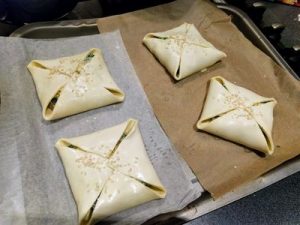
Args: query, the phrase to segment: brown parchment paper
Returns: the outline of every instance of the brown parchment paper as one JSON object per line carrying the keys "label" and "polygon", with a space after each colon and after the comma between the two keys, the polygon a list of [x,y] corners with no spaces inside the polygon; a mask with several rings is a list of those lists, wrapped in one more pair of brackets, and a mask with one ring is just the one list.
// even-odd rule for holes
{"label": "brown parchment paper", "polygon": [[[104,32],[119,29],[130,57],[157,116],[167,134],[183,157],[188,163],[196,174],[202,185],[216,198],[234,189],[245,182],[249,182],[285,161],[299,155],[300,151],[300,83],[246,39],[240,31],[230,22],[230,18],[223,12],[207,1],[180,0],[171,3],[126,14],[98,19],[98,25],[100,32]],[[201,112],[205,98],[209,79],[219,74],[232,82],[249,89],[263,96],[276,98],[278,102],[274,112],[273,138],[276,146],[275,153],[271,156],[263,157],[245,147],[236,144],[197,130],[195,126]],[[226,53],[228,57],[210,68],[204,73],[198,73],[176,83],[155,58],[142,43],[143,36],[149,32],[165,31],[181,24],[184,22],[194,23],[204,37],[211,42],[218,48]]]}

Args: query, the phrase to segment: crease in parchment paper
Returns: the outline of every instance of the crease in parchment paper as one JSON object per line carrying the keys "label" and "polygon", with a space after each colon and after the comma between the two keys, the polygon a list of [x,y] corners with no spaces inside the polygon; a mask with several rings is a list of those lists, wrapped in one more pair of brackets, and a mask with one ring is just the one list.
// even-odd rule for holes
{"label": "crease in parchment paper", "polygon": [[[168,193],[165,199],[153,201],[108,217],[103,223],[116,224],[139,224],[158,214],[181,209],[189,203],[199,197],[203,190],[198,182],[193,182],[196,178],[187,165],[174,150],[155,117],[128,57],[119,32],[65,39],[47,40],[35,40],[15,38],[0,38],[1,51],[0,60],[0,89],[2,98],[0,124],[0,182],[6,187],[0,189],[0,200],[5,199],[0,205],[0,212],[4,211],[12,216],[4,223],[10,225],[21,224],[36,225],[77,224],[77,209],[61,161],[54,146],[57,140],[62,137],[74,137],[90,133],[119,124],[130,118],[139,119],[139,125],[148,155],[161,181],[166,188]],[[99,48],[103,51],[104,59],[114,80],[125,93],[126,97],[124,102],[92,110],[52,122],[43,120],[42,111],[31,75],[26,69],[26,65],[33,59],[50,59],[77,54],[93,47]],[[0,217],[1,223],[4,218]],[[14,198],[9,199],[13,194]]]}

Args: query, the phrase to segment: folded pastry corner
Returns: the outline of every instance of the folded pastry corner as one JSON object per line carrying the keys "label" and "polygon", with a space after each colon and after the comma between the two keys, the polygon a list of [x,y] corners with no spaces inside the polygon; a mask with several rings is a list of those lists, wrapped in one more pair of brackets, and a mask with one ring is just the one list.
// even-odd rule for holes
{"label": "folded pastry corner", "polygon": [[274,98],[268,98],[258,95],[251,91],[236,85],[228,81],[220,76],[211,78],[204,106],[199,120],[197,123],[197,128],[221,137],[228,140],[235,142],[270,155],[274,153],[274,146],[272,137],[273,117],[273,109],[277,103]]}
{"label": "folded pastry corner", "polygon": [[94,48],[77,55],[50,60],[32,60],[27,67],[33,78],[39,99],[42,106],[43,116],[44,120],[52,120],[75,114],[92,109],[123,101],[124,99],[124,94],[114,82],[106,66],[100,49]]}
{"label": "folded pastry corner", "polygon": [[164,187],[161,183],[147,155],[138,126],[138,122],[133,119],[129,120],[116,126],[83,136],[72,138],[65,138],[58,140],[55,145],[62,160],[69,183],[78,208],[79,223],[82,225],[91,224],[120,211],[127,209],[152,200],[166,197],[166,191]]}
{"label": "folded pastry corner", "polygon": [[180,80],[197,72],[203,70],[212,65],[226,56],[225,53],[215,48],[211,43],[204,39],[193,24],[184,23],[184,24],[170,30],[164,31],[166,32],[149,33],[143,38],[143,42],[146,46],[176,80]]}

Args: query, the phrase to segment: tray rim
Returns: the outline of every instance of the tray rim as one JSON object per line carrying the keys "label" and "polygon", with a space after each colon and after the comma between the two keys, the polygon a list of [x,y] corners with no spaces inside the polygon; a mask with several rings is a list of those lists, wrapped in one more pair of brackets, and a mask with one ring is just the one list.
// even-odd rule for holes
{"label": "tray rim", "polygon": [[41,28],[51,28],[55,27],[60,28],[70,27],[74,28],[85,27],[92,27],[90,28],[97,27],[97,26],[96,22],[98,18],[94,18],[90,19],[70,20],[54,21],[36,22],[28,24],[26,24],[20,27],[10,34],[9,37],[16,37],[25,38],[27,38],[22,36],[26,35],[29,32],[37,30]]}
{"label": "tray rim", "polygon": [[[260,30],[248,16],[247,14],[240,9],[234,6],[224,3],[219,3],[215,5],[220,9],[229,11],[234,13],[240,17],[243,21],[260,40],[264,44],[265,50],[260,49],[263,51],[270,57],[279,65],[286,70],[295,78],[300,81],[300,75],[297,75],[284,59]],[[96,28],[98,31],[96,22],[98,18],[92,18],[90,19],[70,20],[54,21],[38,22],[27,24],[17,29],[12,33],[11,32],[10,37],[29,38],[24,36],[33,31],[41,29],[50,29],[57,28],[55,29],[72,28]]]}

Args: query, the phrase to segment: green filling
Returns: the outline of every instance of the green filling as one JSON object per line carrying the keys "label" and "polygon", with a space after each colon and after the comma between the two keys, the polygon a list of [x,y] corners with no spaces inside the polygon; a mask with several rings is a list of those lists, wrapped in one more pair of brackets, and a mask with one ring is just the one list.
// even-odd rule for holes
{"label": "green filling", "polygon": [[58,91],[56,95],[52,98],[48,106],[48,110],[49,109],[53,111],[60,95],[60,92],[62,91]]}
{"label": "green filling", "polygon": [[67,147],[75,149],[80,149],[78,147],[71,144]]}
{"label": "green filling", "polygon": [[93,52],[91,52],[85,57],[84,62],[87,63],[88,62],[95,56]]}

